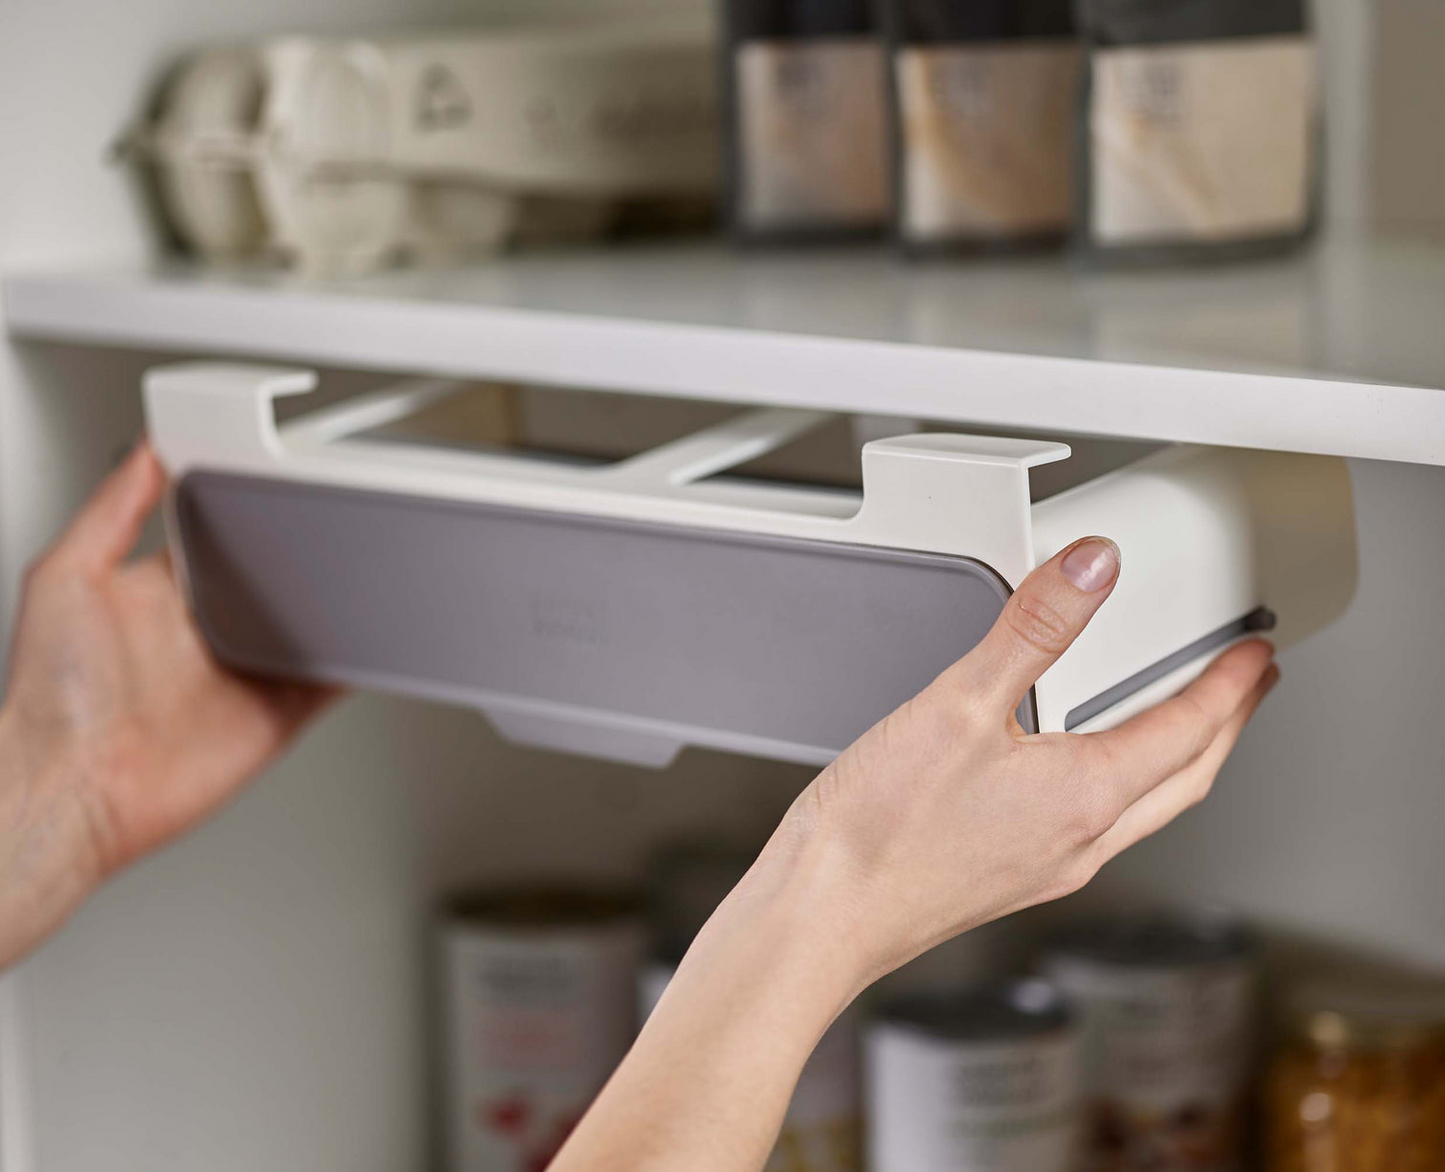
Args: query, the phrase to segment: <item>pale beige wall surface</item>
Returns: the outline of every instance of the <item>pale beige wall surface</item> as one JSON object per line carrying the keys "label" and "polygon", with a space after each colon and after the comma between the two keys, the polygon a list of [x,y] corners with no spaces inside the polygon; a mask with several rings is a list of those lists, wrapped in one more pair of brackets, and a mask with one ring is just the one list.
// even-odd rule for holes
{"label": "pale beige wall surface", "polygon": [[1323,196],[1326,222],[1333,227],[1360,227],[1369,221],[1368,146],[1374,22],[1371,0],[1313,0],[1313,16],[1320,38],[1325,119]]}
{"label": "pale beige wall surface", "polygon": [[1375,219],[1385,227],[1428,232],[1437,236],[1445,232],[1445,129],[1442,125],[1445,101],[1445,6],[1438,0],[1375,0],[1376,25],[1372,101],[1372,136],[1369,160],[1372,173],[1372,202]]}

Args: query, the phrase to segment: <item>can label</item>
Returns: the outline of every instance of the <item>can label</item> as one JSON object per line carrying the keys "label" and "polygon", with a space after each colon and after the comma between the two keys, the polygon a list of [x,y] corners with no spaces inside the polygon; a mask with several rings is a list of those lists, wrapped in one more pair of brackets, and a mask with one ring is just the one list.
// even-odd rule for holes
{"label": "can label", "polygon": [[543,1172],[630,1045],[635,1032],[635,983],[644,937],[636,923],[621,921],[587,928],[507,932],[469,926],[449,927],[444,938],[449,1089],[450,1169],[454,1172]]}
{"label": "can label", "polygon": [[932,1037],[916,1028],[882,1023],[870,1030],[867,1046],[869,1121],[869,1167],[876,1172],[1075,1172],[1079,1135],[1079,1047],[1073,1031],[1011,1041],[970,1043]]}
{"label": "can label", "polygon": [[[820,1040],[801,1073],[772,1154],[764,1172],[857,1172],[862,1167],[860,1142],[862,1117],[858,1011],[852,1006],[839,1017]],[[671,965],[655,964],[645,968],[639,986],[639,1009],[644,1019],[656,1005],[674,971]]]}
{"label": "can label", "polygon": [[1075,1001],[1083,1016],[1085,1081],[1090,1121],[1091,1168],[1096,1172],[1233,1172],[1240,1167],[1254,1016],[1254,979],[1248,964],[1225,963],[1175,969],[1123,968],[1065,957],[1054,960],[1049,974]]}

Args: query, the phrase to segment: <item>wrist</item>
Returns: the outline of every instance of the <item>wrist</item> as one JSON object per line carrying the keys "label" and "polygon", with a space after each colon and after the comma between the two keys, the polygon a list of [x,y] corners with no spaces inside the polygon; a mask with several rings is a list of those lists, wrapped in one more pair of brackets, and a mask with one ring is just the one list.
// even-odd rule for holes
{"label": "wrist", "polygon": [[689,981],[704,970],[735,1012],[753,1012],[755,1000],[761,1013],[778,1012],[781,1028],[804,1048],[805,1057],[828,1026],[873,979],[854,938],[839,929],[843,922],[842,890],[821,859],[806,850],[792,850],[775,837],[701,930],[678,972]]}
{"label": "wrist", "polygon": [[83,799],[84,772],[62,747],[49,745],[9,704],[0,708],[0,968],[51,933],[100,881],[98,854]]}
{"label": "wrist", "polygon": [[845,953],[819,913],[823,891],[816,887],[817,872],[786,850],[775,846],[765,851],[698,933],[635,1043],[553,1165],[558,1169],[624,1169],[640,1170],[761,1168],[769,1158],[800,1074],[821,1037],[858,990]]}

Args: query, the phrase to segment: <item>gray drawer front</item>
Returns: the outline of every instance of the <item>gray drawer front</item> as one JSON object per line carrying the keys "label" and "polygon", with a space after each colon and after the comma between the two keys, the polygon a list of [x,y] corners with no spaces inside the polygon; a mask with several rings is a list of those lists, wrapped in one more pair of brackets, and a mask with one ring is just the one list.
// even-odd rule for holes
{"label": "gray drawer front", "polygon": [[[970,559],[399,496],[202,471],[189,474],[179,486],[176,514],[198,621],[220,658],[250,671],[343,682],[474,705],[487,711],[545,715],[801,761],[825,761],[977,643],[997,616],[1009,591],[987,567]],[[1030,705],[1019,714],[1031,726]]]}

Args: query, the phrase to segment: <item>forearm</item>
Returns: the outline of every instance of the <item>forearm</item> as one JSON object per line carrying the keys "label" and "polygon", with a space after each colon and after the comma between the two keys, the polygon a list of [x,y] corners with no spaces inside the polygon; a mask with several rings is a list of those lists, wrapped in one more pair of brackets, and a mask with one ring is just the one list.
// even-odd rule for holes
{"label": "forearm", "polygon": [[91,853],[76,846],[88,842],[82,805],[75,792],[80,781],[59,755],[50,754],[26,732],[10,707],[0,707],[0,970],[17,959],[61,924],[97,881],[86,862]]}
{"label": "forearm", "polygon": [[552,1166],[552,1172],[595,1172],[665,1170],[669,1172],[741,1172],[762,1169],[772,1148],[800,1072],[820,1036],[859,990],[837,933],[828,930],[819,886],[796,867],[764,858],[726,900],[698,936],[630,1052]]}

